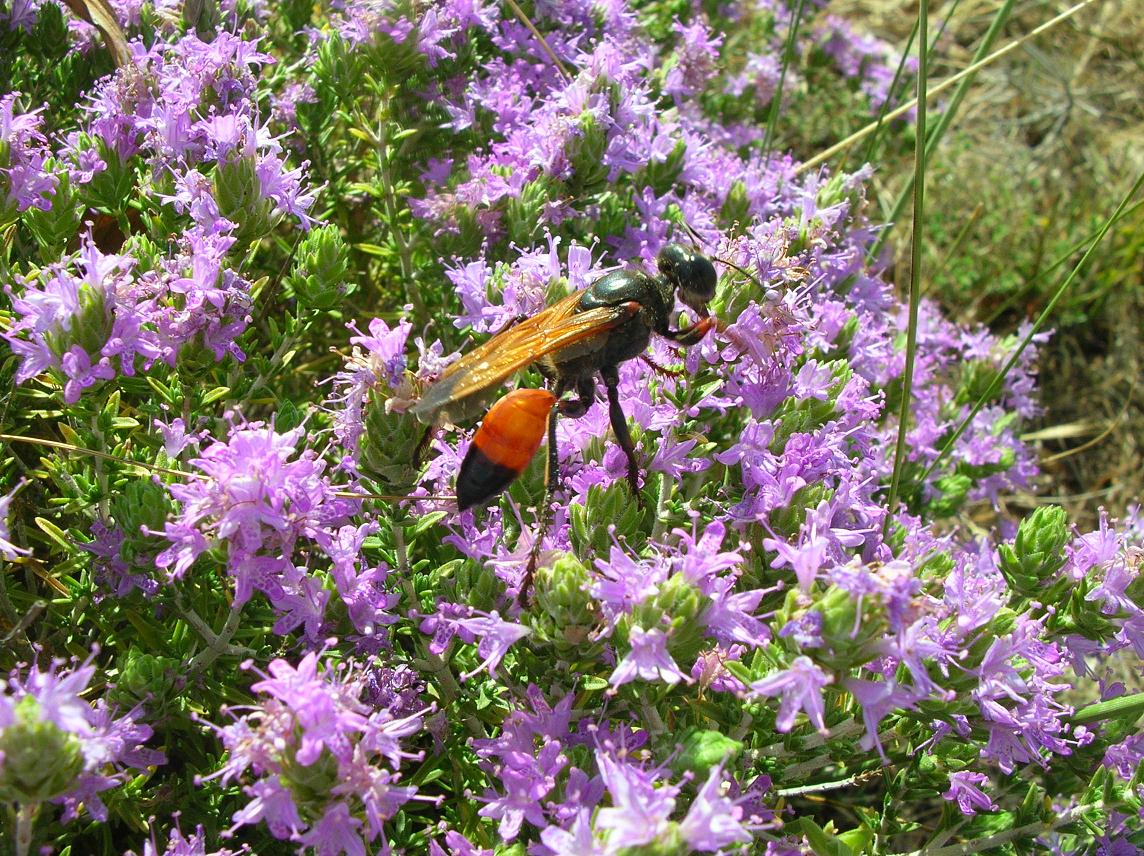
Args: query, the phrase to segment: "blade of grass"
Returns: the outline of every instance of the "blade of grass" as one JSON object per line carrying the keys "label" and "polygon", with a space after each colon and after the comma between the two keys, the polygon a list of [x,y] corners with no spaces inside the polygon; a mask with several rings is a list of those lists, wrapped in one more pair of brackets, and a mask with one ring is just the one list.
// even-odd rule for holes
{"label": "blade of grass", "polygon": [[517,18],[530,32],[538,41],[542,49],[552,62],[565,81],[572,81],[572,76],[567,68],[555,53],[544,37],[519,5],[513,0],[506,0],[506,4]]}
{"label": "blade of grass", "polygon": [[[946,108],[942,113],[926,140],[926,157],[931,157],[950,125],[975,78],[975,74],[970,74],[960,81]],[[890,224],[889,228],[883,229],[868,251],[868,259],[876,258],[893,230],[893,226],[901,215],[912,191],[912,178],[908,180],[896,199],[886,220]],[[1014,6],[1014,0],[1005,0],[998,9],[974,56],[974,65],[986,56],[998,37]]]}
{"label": "blade of grass", "polygon": [[[914,199],[913,214],[913,230],[909,292],[909,316],[897,439],[883,531],[884,536],[888,532],[897,504],[901,474],[906,455],[906,439],[912,401],[912,391],[917,339],[918,314],[920,299],[920,277],[923,235],[925,174],[928,147],[926,142],[928,50],[920,50],[917,87],[918,105],[916,122],[915,159],[912,186]],[[918,21],[919,45],[928,45],[928,3],[924,0],[919,3]]]}
{"label": "blade of grass", "polygon": [[1011,370],[1035,335],[1042,328],[1058,302],[1087,263],[1114,222],[1118,220],[1131,200],[1144,184],[1144,173],[1140,174],[1113,214],[1105,223],[1083,256],[1061,284],[1003,367],[993,378],[973,407],[919,478],[917,484],[922,485],[943,460],[977,415],[991,398],[1001,383]]}
{"label": "blade of grass", "polygon": [[[1097,0],[1083,0],[1026,34],[1016,39],[978,62],[973,63],[951,77],[927,90],[927,98],[932,98],[957,84],[962,80],[989,65],[1068,19],[1080,11],[1097,2]],[[794,172],[797,176],[815,168],[869,135],[877,125],[874,121],[868,125],[799,165]],[[916,106],[916,99],[911,99],[888,113],[883,121],[890,121],[907,113]]]}
{"label": "blade of grass", "polygon": [[802,16],[805,0],[799,0],[793,16],[784,48],[778,83],[771,102],[766,131],[763,143],[763,152],[769,152],[780,110],[785,79],[787,69],[794,57],[794,46]]}

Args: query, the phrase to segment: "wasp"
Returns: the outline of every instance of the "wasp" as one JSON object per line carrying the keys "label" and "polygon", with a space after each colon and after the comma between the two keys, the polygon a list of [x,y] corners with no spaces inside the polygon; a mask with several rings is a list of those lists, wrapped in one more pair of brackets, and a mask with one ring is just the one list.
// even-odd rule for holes
{"label": "wasp", "polygon": [[[456,491],[460,510],[489,503],[522,473],[539,448],[547,429],[548,459],[544,508],[548,508],[558,480],[556,417],[578,418],[586,414],[596,397],[598,380],[605,385],[611,428],[627,459],[627,482],[637,500],[639,466],[618,390],[618,366],[645,353],[653,334],[685,347],[699,342],[717,323],[706,306],[714,296],[718,277],[711,260],[678,244],[668,244],[657,256],[657,277],[631,269],[609,273],[588,287],[503,330],[446,368],[410,410],[418,419],[432,426],[443,418],[454,422],[472,416],[489,389],[534,364],[549,383],[550,390],[519,389],[503,397],[489,410],[471,444],[458,475]],[[671,320],[676,295],[699,319],[690,326],[673,330]],[[535,565],[535,554],[526,575],[524,592]]]}

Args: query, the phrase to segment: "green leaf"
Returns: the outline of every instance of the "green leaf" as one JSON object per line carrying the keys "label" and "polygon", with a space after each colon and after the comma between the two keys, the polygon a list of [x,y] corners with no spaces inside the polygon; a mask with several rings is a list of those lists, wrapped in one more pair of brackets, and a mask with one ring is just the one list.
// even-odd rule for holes
{"label": "green leaf", "polygon": [[355,243],[354,248],[366,254],[379,257],[388,255],[389,251],[385,248],[376,244],[368,243]]}
{"label": "green leaf", "polygon": [[853,856],[853,850],[833,835],[826,832],[806,816],[802,816],[785,828],[796,834],[802,833],[807,839],[816,856]]}
{"label": "green leaf", "polygon": [[221,399],[230,394],[232,388],[225,386],[218,386],[204,394],[201,400],[202,405],[209,404]]}
{"label": "green leaf", "polygon": [[34,518],[36,525],[53,540],[60,547],[70,552],[74,545],[63,530],[45,518],[39,517]]}

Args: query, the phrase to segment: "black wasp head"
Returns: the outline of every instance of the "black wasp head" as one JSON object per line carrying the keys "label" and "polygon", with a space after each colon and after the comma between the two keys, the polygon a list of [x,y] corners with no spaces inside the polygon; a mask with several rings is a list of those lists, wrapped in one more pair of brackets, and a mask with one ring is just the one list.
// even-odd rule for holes
{"label": "black wasp head", "polygon": [[657,259],[658,270],[678,291],[681,301],[703,318],[709,315],[707,304],[715,295],[717,280],[716,272],[712,263],[705,257],[681,245],[672,243],[664,247]]}

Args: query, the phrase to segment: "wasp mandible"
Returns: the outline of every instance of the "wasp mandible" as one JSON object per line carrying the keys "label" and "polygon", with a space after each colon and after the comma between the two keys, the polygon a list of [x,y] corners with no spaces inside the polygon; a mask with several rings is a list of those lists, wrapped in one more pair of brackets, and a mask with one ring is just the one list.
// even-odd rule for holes
{"label": "wasp mandible", "polygon": [[[627,481],[638,500],[639,465],[618,392],[618,365],[645,353],[653,333],[685,347],[696,343],[717,324],[706,306],[716,291],[717,275],[711,260],[678,244],[668,244],[657,256],[657,277],[634,270],[616,271],[499,333],[446,368],[410,410],[420,421],[433,425],[443,416],[454,422],[471,415],[482,394],[533,363],[550,383],[551,391],[521,389],[507,395],[489,410],[470,446],[458,477],[456,491],[460,510],[487,503],[510,485],[535,455],[547,427],[548,445],[545,509],[557,485],[558,465],[555,435],[557,415],[573,418],[583,417],[595,399],[598,377],[606,388],[611,427],[628,461]],[[671,329],[675,294],[699,319],[687,328]]]}

